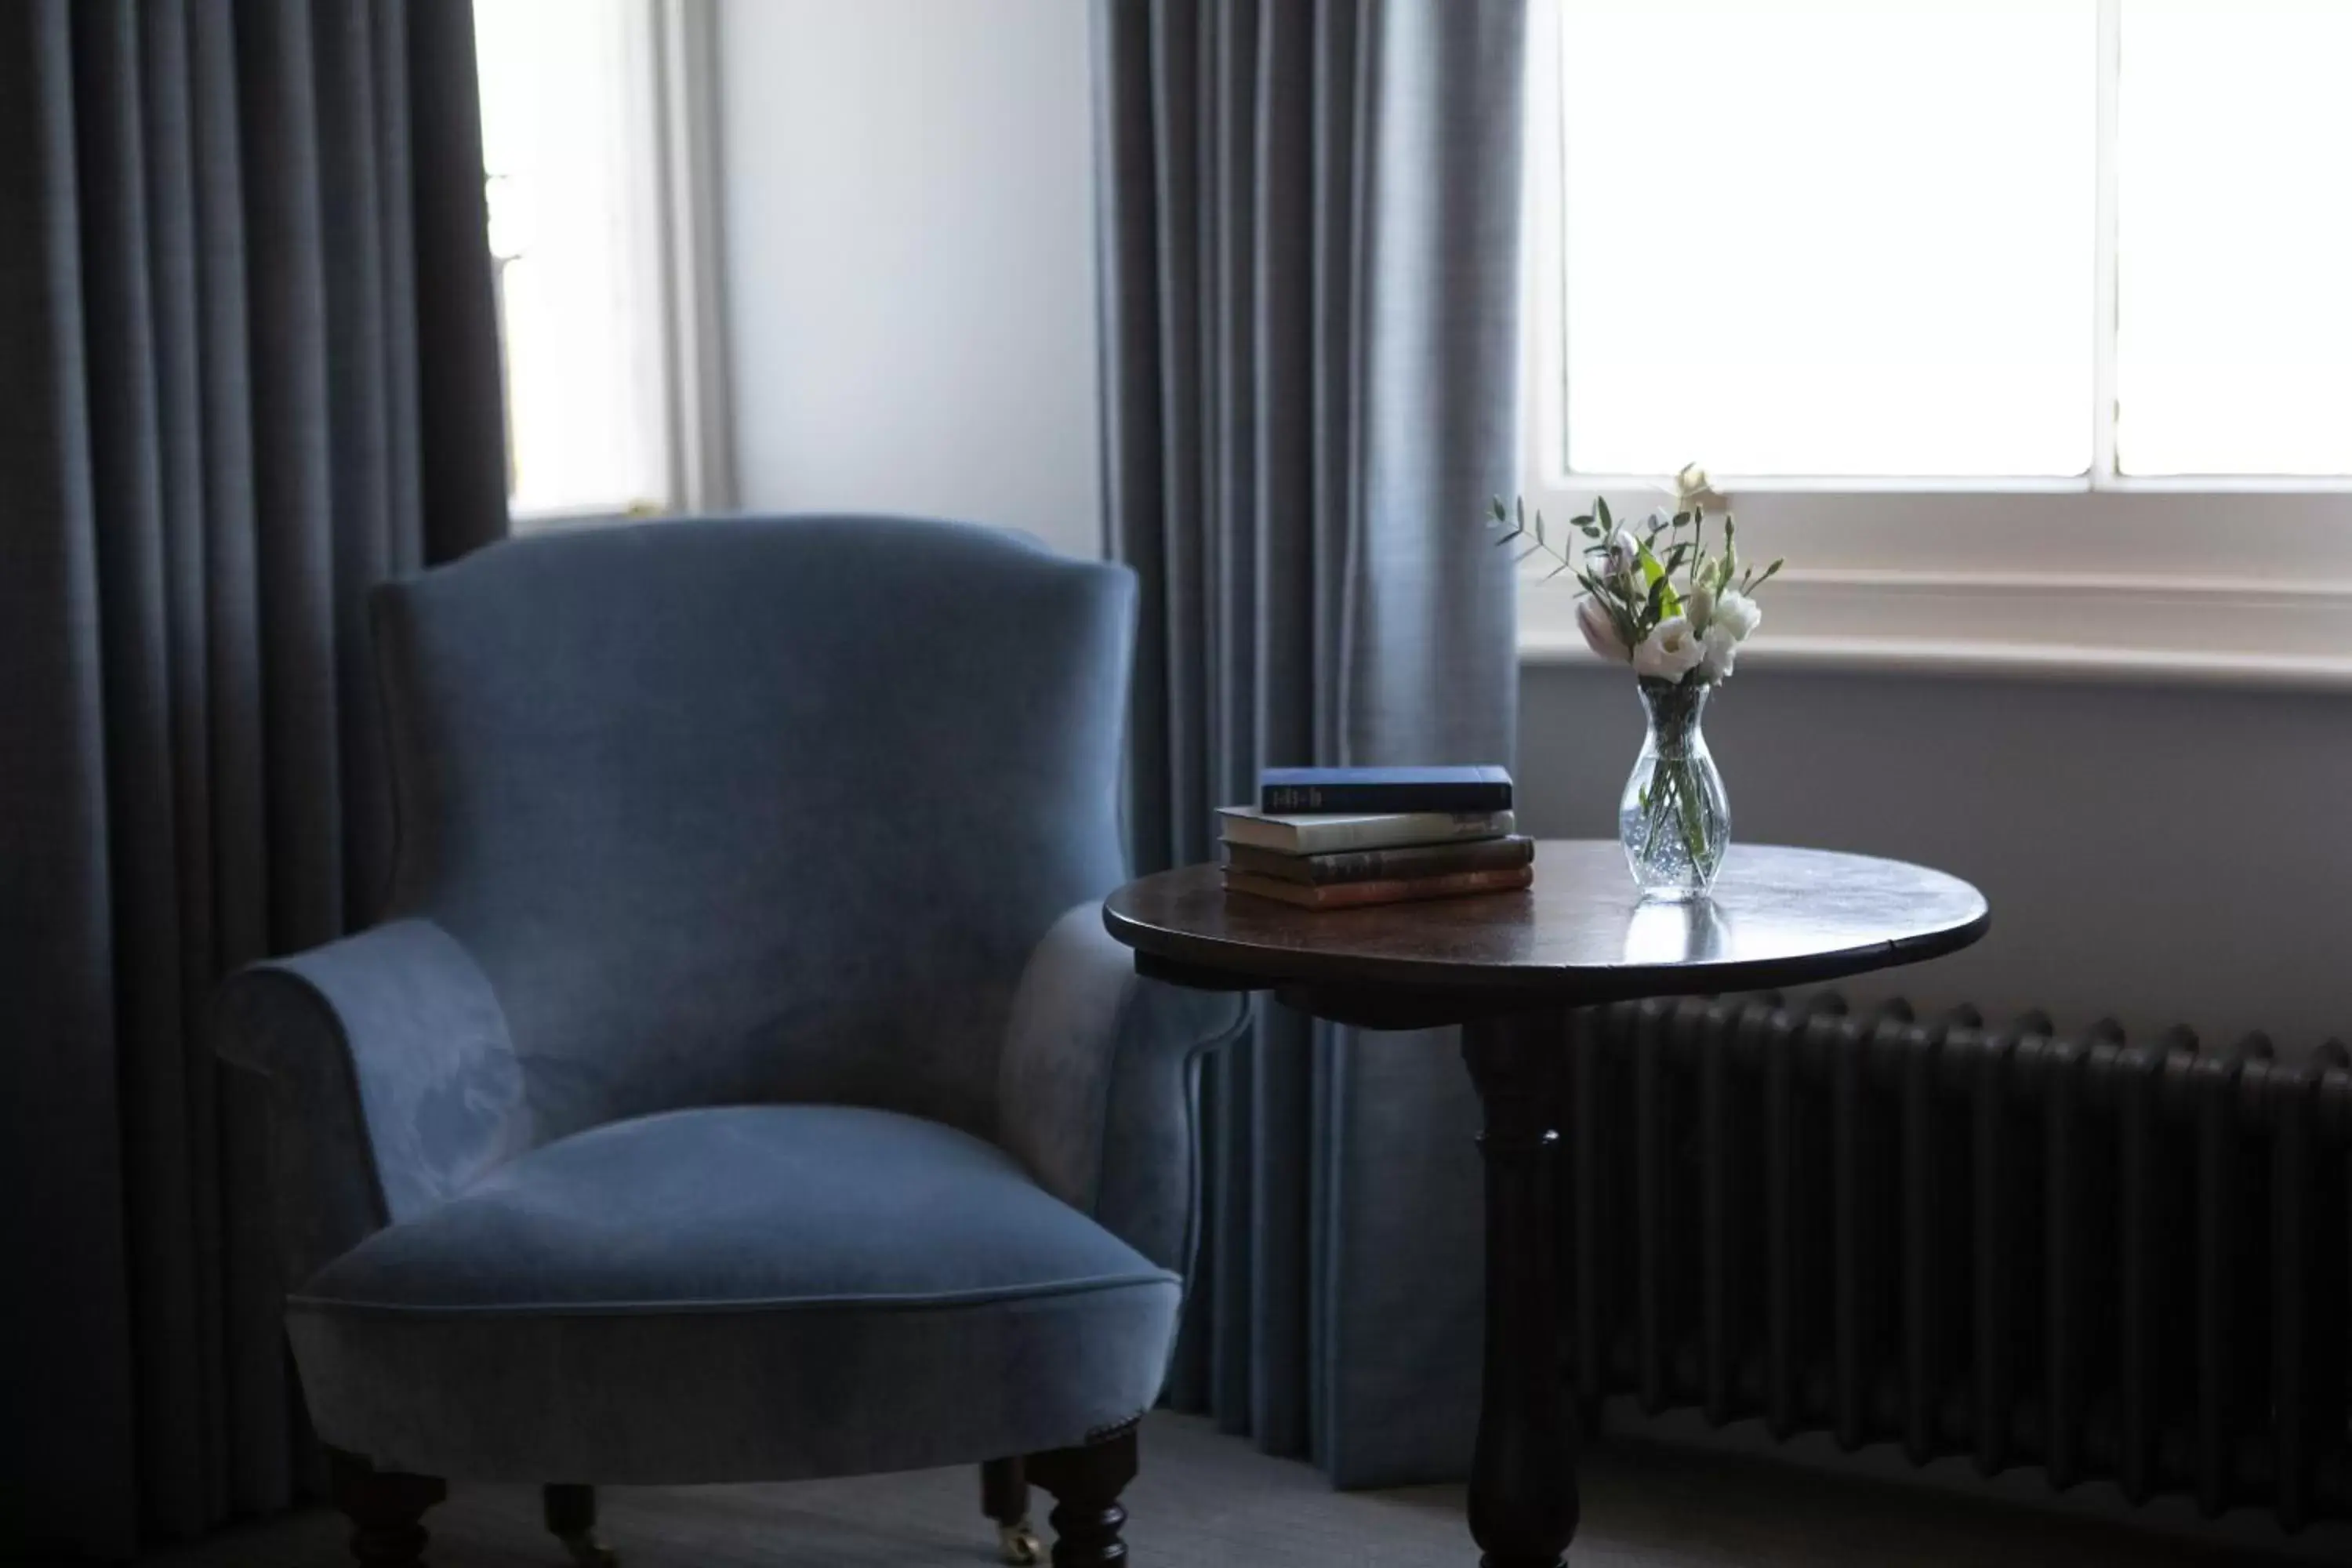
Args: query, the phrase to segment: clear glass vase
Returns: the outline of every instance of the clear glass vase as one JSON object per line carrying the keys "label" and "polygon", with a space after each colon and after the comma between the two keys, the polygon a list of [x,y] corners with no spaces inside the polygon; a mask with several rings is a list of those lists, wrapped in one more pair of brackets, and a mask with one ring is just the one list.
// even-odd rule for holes
{"label": "clear glass vase", "polygon": [[1620,837],[1634,879],[1646,898],[1677,901],[1705,898],[1717,874],[1729,842],[1730,816],[1722,781],[1702,733],[1701,721],[1712,686],[1643,679],[1637,685],[1648,719],[1648,734],[1620,803]]}

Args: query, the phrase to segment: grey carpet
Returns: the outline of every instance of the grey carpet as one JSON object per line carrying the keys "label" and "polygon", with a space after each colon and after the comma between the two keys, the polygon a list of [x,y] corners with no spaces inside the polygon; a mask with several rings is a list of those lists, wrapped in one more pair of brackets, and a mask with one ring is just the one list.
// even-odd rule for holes
{"label": "grey carpet", "polygon": [[[1574,1568],[1976,1568],[1988,1564],[2064,1563],[2073,1568],[2202,1568],[2247,1560],[2239,1553],[2191,1547],[2127,1529],[1808,1472],[1759,1461],[1622,1446],[1586,1456],[1584,1523],[1570,1559]],[[1143,1473],[1128,1495],[1136,1568],[1471,1568],[1458,1487],[1339,1494],[1304,1464],[1267,1458],[1194,1418],[1158,1415],[1143,1433]],[[978,1568],[993,1561],[992,1527],[978,1514],[976,1470],[958,1469],[846,1480],[732,1488],[614,1489],[604,1499],[604,1531],[628,1568],[805,1568],[888,1564],[892,1568]],[[536,1491],[528,1488],[461,1487],[430,1517],[436,1568],[562,1568],[562,1554],[540,1529]],[[341,1521],[320,1510],[227,1532],[149,1562],[181,1568],[327,1568],[345,1562]]]}

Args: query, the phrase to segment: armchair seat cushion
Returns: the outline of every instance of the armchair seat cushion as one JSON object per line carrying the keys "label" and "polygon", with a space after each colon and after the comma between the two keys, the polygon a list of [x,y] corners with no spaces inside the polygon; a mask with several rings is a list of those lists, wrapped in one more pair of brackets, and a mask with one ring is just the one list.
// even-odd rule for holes
{"label": "armchair seat cushion", "polygon": [[373,1234],[292,1293],[288,1320],[314,1421],[325,1440],[394,1468],[479,1479],[642,1483],[793,1479],[960,1462],[1062,1447],[1138,1415],[1157,1397],[1174,1330],[1180,1282],[1084,1215],[1045,1192],[1000,1149],[945,1125],[892,1112],[835,1106],[749,1106],[676,1111],[615,1122],[560,1140],[508,1163],[435,1210]]}

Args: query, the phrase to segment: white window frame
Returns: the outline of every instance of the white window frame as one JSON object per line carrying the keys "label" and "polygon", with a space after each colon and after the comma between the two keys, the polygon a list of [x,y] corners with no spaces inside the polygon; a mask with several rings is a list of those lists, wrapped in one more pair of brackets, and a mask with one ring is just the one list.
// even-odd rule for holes
{"label": "white window frame", "polygon": [[667,219],[662,284],[667,317],[670,489],[677,505],[690,514],[731,510],[739,505],[727,360],[720,215],[718,32],[717,0],[654,0],[653,61],[656,97],[660,208]]}
{"label": "white window frame", "polygon": [[659,307],[664,496],[614,505],[516,509],[509,514],[516,531],[540,531],[638,518],[732,510],[739,503],[732,440],[719,223],[717,0],[639,0],[630,7],[626,63],[632,80],[632,113],[647,133],[632,143],[639,154],[628,176],[648,196],[647,209],[657,216],[657,233],[649,238]]}
{"label": "white window frame", "polygon": [[[1768,592],[1766,622],[1743,663],[2300,687],[2352,688],[2352,479],[2134,478],[2116,472],[2112,419],[2096,419],[2092,472],[2070,479],[1801,479],[1714,475],[1739,516],[1743,546],[1791,562]],[[1618,513],[1639,516],[1659,502],[1659,477],[1570,474],[1565,463],[1561,65],[1557,0],[1539,0],[1530,14],[1524,239],[1521,485],[1528,505],[1563,521],[1603,494]],[[2100,0],[2097,315],[2113,322],[2116,93],[2121,0]],[[1518,637],[1524,661],[1591,661],[1573,625],[1574,585],[1565,577],[1521,587]],[[2094,408],[2114,406],[2113,331],[2096,331]]]}

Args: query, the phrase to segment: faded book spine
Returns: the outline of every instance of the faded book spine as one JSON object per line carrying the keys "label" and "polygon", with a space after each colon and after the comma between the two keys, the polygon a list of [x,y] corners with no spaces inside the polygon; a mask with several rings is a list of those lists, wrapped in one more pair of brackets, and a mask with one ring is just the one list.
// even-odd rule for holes
{"label": "faded book spine", "polygon": [[1517,890],[1532,884],[1532,866],[1522,867],[1407,879],[1319,885],[1295,883],[1227,868],[1223,876],[1225,889],[1315,910],[1331,910]]}
{"label": "faded book spine", "polygon": [[1255,808],[1221,808],[1223,839],[1229,843],[1245,843],[1295,855],[1473,840],[1508,835],[1515,826],[1512,813],[1427,814],[1278,816],[1265,815]]}
{"label": "faded book spine", "polygon": [[1307,783],[1265,783],[1261,789],[1260,809],[1276,814],[1465,812],[1510,809],[1512,803],[1511,786],[1507,781],[1451,780]]}
{"label": "faded book spine", "polygon": [[1307,885],[1339,884],[1507,868],[1528,865],[1534,858],[1534,844],[1527,837],[1515,836],[1455,843],[1367,849],[1296,856],[1244,844],[1228,842],[1224,847],[1228,866],[1245,872]]}

